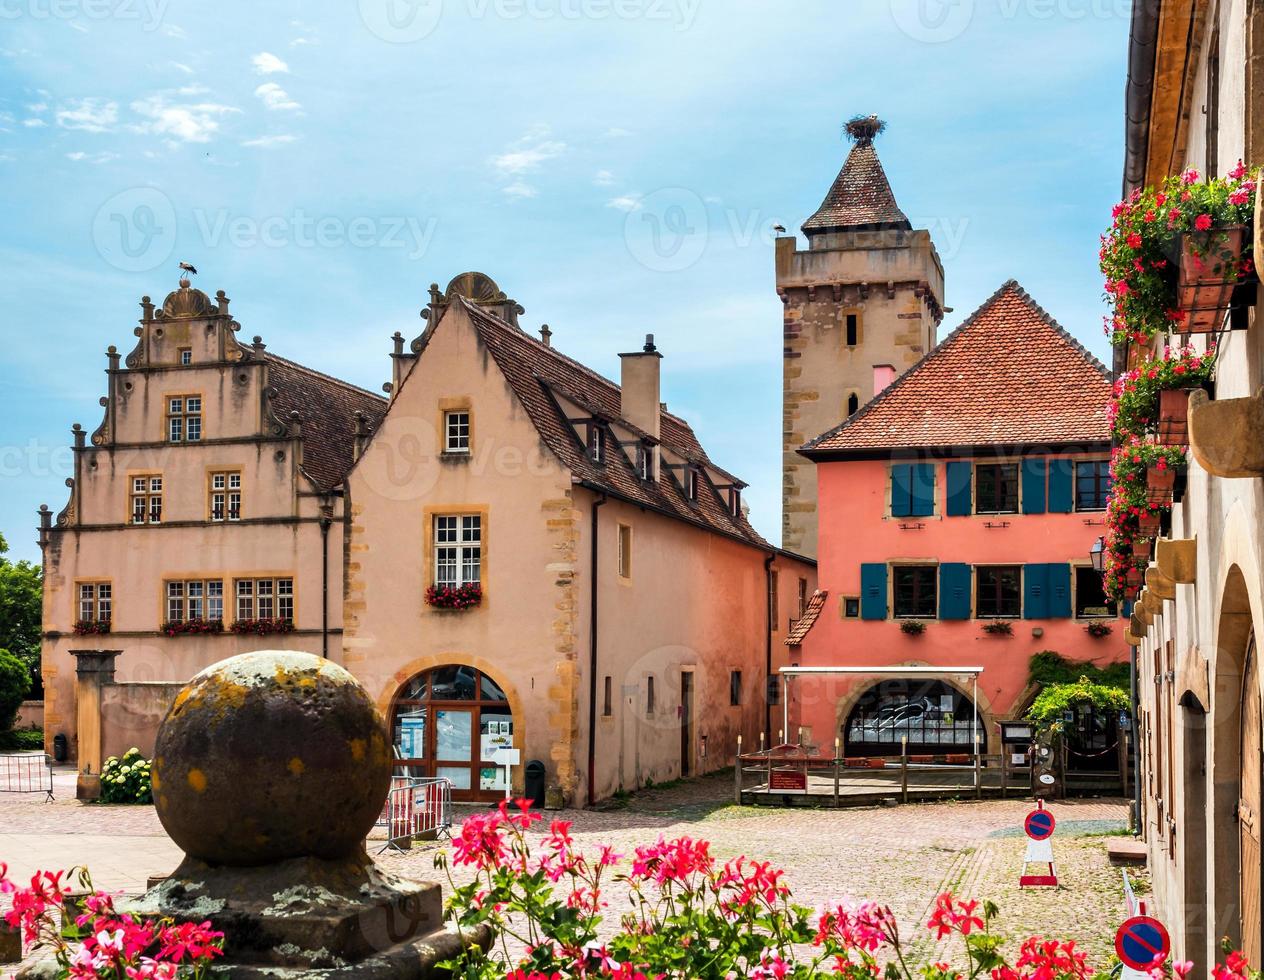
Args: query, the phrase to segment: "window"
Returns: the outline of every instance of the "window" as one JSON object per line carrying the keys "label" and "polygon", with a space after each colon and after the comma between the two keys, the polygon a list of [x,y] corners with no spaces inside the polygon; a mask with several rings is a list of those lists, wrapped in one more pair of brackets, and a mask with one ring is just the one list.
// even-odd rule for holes
{"label": "window", "polygon": [[210,475],[209,503],[210,520],[214,522],[234,522],[241,519],[241,472],[215,472]]}
{"label": "window", "polygon": [[631,575],[631,562],[632,530],[630,526],[623,524],[618,524],[618,530],[617,565],[619,577],[629,579]]}
{"label": "window", "polygon": [[983,514],[1017,513],[1019,504],[1019,468],[1017,463],[1005,463],[1003,464],[981,464],[976,466],[976,512]]}
{"label": "window", "polygon": [[180,348],[178,352],[179,365],[184,366],[188,366],[192,364],[192,350],[189,348]]}
{"label": "window", "polygon": [[937,568],[933,566],[896,566],[893,570],[895,618],[935,618],[937,611]]}
{"label": "window", "polygon": [[470,449],[470,413],[467,409],[459,411],[449,411],[444,414],[444,428],[445,432],[444,451],[448,453],[468,453]]}
{"label": "window", "polygon": [[859,597],[843,597],[843,614],[846,619],[859,618],[861,606]]}
{"label": "window", "polygon": [[857,346],[859,340],[858,335],[859,331],[858,314],[847,314],[845,322],[846,326],[846,343],[848,347],[853,347]]}
{"label": "window", "polygon": [[638,473],[641,479],[645,481],[652,481],[655,479],[654,470],[654,458],[652,446],[642,442],[638,447],[637,466]]}
{"label": "window", "polygon": [[936,463],[895,463],[890,467],[891,489],[891,517],[921,517],[934,515],[936,491]]}
{"label": "window", "polygon": [[181,580],[166,582],[166,618],[168,622],[177,623],[198,620],[213,622],[222,622],[224,617],[223,594],[223,580]]}
{"label": "window", "polygon": [[452,586],[481,583],[482,546],[481,521],[480,515],[439,515],[434,518],[434,584]]}
{"label": "window", "polygon": [[1102,575],[1089,566],[1077,566],[1073,569],[1075,597],[1075,617],[1081,618],[1114,617],[1116,613],[1115,604],[1106,597],[1103,586]]}
{"label": "window", "polygon": [[807,580],[803,578],[798,578],[797,605],[798,610],[797,617],[802,618],[807,610],[808,596],[807,590],[808,586]]}
{"label": "window", "polygon": [[168,398],[168,440],[172,443],[200,441],[202,436],[202,400],[200,395],[182,395]]}
{"label": "window", "polygon": [[695,501],[698,499],[698,472],[693,466],[687,466],[684,471],[684,484],[685,494],[688,500]]}
{"label": "window", "polygon": [[730,704],[733,706],[739,706],[742,702],[742,674],[740,670],[734,670],[730,672]]}
{"label": "window", "polygon": [[161,523],[162,511],[163,479],[161,475],[151,474],[132,477],[130,498],[131,510],[131,523],[135,525]]}
{"label": "window", "polygon": [[599,424],[594,423],[589,426],[588,439],[588,448],[591,459],[596,463],[602,463],[604,459],[605,437],[604,431]]}
{"label": "window", "polygon": [[1111,490],[1110,463],[1106,460],[1075,462],[1075,498],[1077,511],[1098,511],[1106,509]]}
{"label": "window", "polygon": [[857,393],[853,393],[848,396],[847,405],[847,413],[848,417],[855,414],[858,410],[859,406],[859,399]]}
{"label": "window", "polygon": [[980,618],[1018,618],[1022,612],[1022,575],[1020,566],[989,566],[976,569],[976,615]]}
{"label": "window", "polygon": [[292,578],[264,578],[260,579],[241,579],[236,581],[236,620],[267,620],[294,621],[294,587]]}
{"label": "window", "polygon": [[653,675],[647,676],[647,688],[646,705],[647,715],[651,716],[655,713],[656,703],[655,680]]}
{"label": "window", "polygon": [[729,489],[730,511],[734,516],[740,518],[742,514],[741,490],[735,486]]}
{"label": "window", "polygon": [[86,623],[100,623],[107,624],[112,621],[112,584],[108,582],[85,583],[78,583],[78,621]]}
{"label": "window", "polygon": [[612,716],[612,676],[606,675],[604,679],[603,716]]}

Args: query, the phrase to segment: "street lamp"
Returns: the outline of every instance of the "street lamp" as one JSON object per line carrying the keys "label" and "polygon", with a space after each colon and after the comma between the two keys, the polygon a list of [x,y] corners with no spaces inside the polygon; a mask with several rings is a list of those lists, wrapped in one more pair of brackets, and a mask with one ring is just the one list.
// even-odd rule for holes
{"label": "street lamp", "polygon": [[1099,573],[1104,573],[1105,551],[1105,546],[1104,537],[1099,537],[1094,543],[1090,551],[1090,559],[1093,569]]}

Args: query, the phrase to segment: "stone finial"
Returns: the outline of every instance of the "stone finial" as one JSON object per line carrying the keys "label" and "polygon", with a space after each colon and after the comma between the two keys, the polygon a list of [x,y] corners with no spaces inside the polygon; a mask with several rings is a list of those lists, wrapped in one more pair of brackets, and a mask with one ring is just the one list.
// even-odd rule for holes
{"label": "stone finial", "polygon": [[144,295],[141,299],[140,304],[142,308],[142,321],[149,321],[153,319],[154,315],[154,306],[149,295]]}
{"label": "stone finial", "polygon": [[85,448],[86,437],[86,433],[80,423],[74,423],[72,426],[72,435],[75,449],[78,450]]}
{"label": "stone finial", "polygon": [[301,438],[303,434],[303,422],[301,414],[296,410],[291,410],[287,418],[288,427],[287,432],[288,436],[292,438]]}
{"label": "stone finial", "polygon": [[110,345],[107,349],[106,355],[108,362],[108,371],[115,372],[119,370],[120,356],[118,349],[114,345]]}
{"label": "stone finial", "polygon": [[263,341],[261,336],[257,335],[253,337],[252,346],[252,353],[255,358],[262,359],[266,350],[266,345]]}
{"label": "stone finial", "polygon": [[229,312],[229,306],[230,300],[226,295],[224,290],[221,289],[216,292],[215,296],[218,314],[224,316],[228,316]]}
{"label": "stone finial", "polygon": [[541,325],[539,332],[541,341],[546,347],[551,347],[552,330],[547,323]]}
{"label": "stone finial", "polygon": [[393,349],[393,356],[397,358],[403,356],[405,339],[401,332],[397,331],[392,335]]}

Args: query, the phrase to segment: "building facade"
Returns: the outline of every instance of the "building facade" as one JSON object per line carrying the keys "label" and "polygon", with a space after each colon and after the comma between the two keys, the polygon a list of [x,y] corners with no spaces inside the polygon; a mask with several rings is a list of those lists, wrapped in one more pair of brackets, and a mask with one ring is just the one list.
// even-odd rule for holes
{"label": "building facade", "polygon": [[[1187,487],[1157,545],[1144,596],[1132,621],[1139,700],[1141,824],[1148,847],[1158,914],[1170,928],[1175,957],[1192,960],[1201,972],[1220,959],[1220,938],[1245,951],[1254,969],[1261,965],[1261,775],[1261,685],[1257,639],[1264,630],[1264,502],[1259,491],[1264,468],[1259,449],[1260,383],[1264,370],[1259,306],[1246,307],[1244,329],[1224,330],[1213,336],[1157,338],[1152,347],[1117,349],[1120,367],[1154,354],[1165,343],[1189,339],[1200,353],[1217,340],[1214,400],[1191,411]],[[1124,194],[1193,168],[1209,176],[1224,176],[1240,162],[1264,164],[1264,9],[1257,3],[1158,0],[1134,6],[1129,57]],[[1261,254],[1259,210],[1254,227],[1256,261]]]}
{"label": "building facade", "polygon": [[[836,737],[848,758],[899,755],[905,738],[911,754],[956,754],[998,750],[996,721],[1020,716],[1030,698],[1029,661],[1036,652],[1053,651],[1067,660],[1102,665],[1127,659],[1127,646],[1089,554],[1102,533],[1109,490],[1109,383],[1104,369],[1015,283],[1010,281],[924,359],[854,415],[802,448],[817,469],[820,506],[820,590],[788,643],[796,667],[870,669],[870,674],[800,676],[792,683],[791,711],[800,739],[830,751]],[[882,671],[919,667],[919,678],[882,679]],[[981,668],[976,680],[952,668]],[[1110,631],[1094,637],[1090,624]]]}
{"label": "building facade", "polygon": [[817,489],[813,464],[798,453],[800,447],[860,408],[935,346],[938,326],[943,317],[944,273],[928,230],[915,230],[899,207],[873,145],[884,125],[874,117],[852,119],[847,128],[854,145],[821,206],[801,227],[809,246],[801,251],[793,234],[776,239],[776,287],[783,304],[783,548],[812,557],[817,553]]}
{"label": "building facade", "polygon": [[[76,477],[64,512],[44,512],[46,737],[65,734],[80,765],[82,795],[93,796],[103,757],[135,744],[147,752],[175,689],[201,668],[236,653],[263,648],[299,649],[342,662],[375,694],[390,725],[398,762],[414,773],[449,777],[459,799],[494,799],[507,789],[493,754],[511,746],[542,762],[558,797],[578,803],[731,763],[738,733],[752,741],[769,725],[770,678],[785,661],[778,614],[815,590],[814,565],[769,546],[748,524],[740,480],[711,462],[687,423],[659,404],[660,354],[651,340],[622,358],[622,387],[596,374],[519,328],[520,308],[486,277],[472,272],[431,293],[426,331],[410,344],[396,334],[386,399],[271,354],[260,339],[242,346],[222,292],[214,302],[185,281],[156,309],[145,299],[137,349],[123,361],[111,347],[104,421],[90,439],[76,428]],[[523,790],[521,765],[510,781]]]}

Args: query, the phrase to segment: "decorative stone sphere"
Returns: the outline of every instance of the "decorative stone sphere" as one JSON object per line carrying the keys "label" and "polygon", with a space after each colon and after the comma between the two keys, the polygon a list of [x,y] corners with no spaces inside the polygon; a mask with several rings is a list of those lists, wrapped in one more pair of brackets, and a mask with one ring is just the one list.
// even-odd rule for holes
{"label": "decorative stone sphere", "polygon": [[255,866],[298,857],[337,859],[356,855],[384,805],[393,767],[382,720],[366,690],[343,668],[309,653],[267,651],[237,655],[204,669],[181,690],[159,729],[151,772],[156,811],[169,836],[191,857],[213,864]]}

